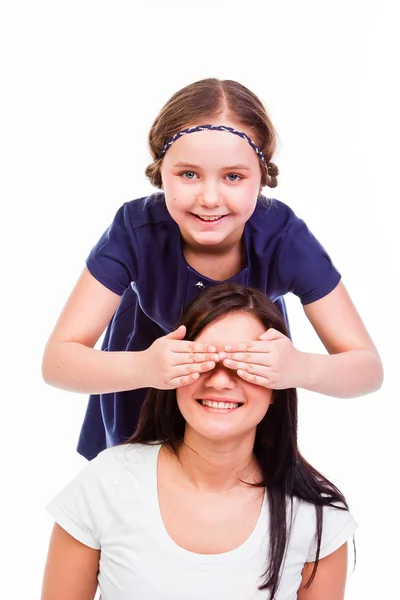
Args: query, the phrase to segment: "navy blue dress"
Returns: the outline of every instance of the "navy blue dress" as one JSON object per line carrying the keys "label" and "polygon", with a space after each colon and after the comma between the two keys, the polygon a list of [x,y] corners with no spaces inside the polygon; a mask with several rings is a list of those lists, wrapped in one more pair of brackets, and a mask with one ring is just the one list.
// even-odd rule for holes
{"label": "navy blue dress", "polygon": [[[187,264],[182,251],[180,230],[166,208],[163,192],[126,203],[119,209],[113,222],[92,250],[87,260],[87,266],[91,274],[106,287],[121,296],[121,301],[107,329],[102,347],[105,351],[141,351],[146,349],[159,337],[173,330],[184,308],[208,286],[218,283],[200,274]],[[305,305],[325,296],[337,286],[340,276],[325,250],[291,209],[280,201],[261,198],[244,229],[246,264],[242,271],[227,281],[250,286],[262,291],[279,306],[286,318],[283,296],[289,292],[296,294]],[[107,447],[122,443],[131,436],[136,427],[147,388],[122,392],[91,395],[89,401],[78,444],[78,452],[90,460]]]}

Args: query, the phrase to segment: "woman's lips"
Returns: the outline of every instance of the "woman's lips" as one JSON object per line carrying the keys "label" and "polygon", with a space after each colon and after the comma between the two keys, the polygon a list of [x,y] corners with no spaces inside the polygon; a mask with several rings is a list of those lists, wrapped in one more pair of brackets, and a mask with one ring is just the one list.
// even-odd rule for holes
{"label": "woman's lips", "polygon": [[223,400],[201,399],[196,400],[200,406],[206,410],[210,412],[224,413],[233,412],[239,408],[244,404],[241,402],[237,402],[233,400]]}

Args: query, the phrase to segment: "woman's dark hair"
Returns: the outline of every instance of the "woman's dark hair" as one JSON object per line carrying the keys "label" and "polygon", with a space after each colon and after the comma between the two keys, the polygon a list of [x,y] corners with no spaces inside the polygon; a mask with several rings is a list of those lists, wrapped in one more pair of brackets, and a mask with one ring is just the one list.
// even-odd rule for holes
{"label": "woman's dark hair", "polygon": [[[265,580],[260,590],[270,590],[271,600],[274,600],[278,587],[290,533],[290,528],[287,524],[288,499],[292,515],[294,497],[314,505],[316,512],[316,547],[315,564],[307,585],[311,584],[318,566],[323,524],[323,506],[330,506],[342,510],[349,510],[344,497],[338,489],[303,458],[297,446],[297,395],[295,389],[273,390],[273,402],[256,430],[254,453],[262,473],[262,480],[254,485],[266,488],[270,515],[270,560],[264,576]],[[247,313],[260,320],[266,329],[273,328],[288,336],[287,330],[282,314],[270,300],[260,291],[234,284],[219,284],[205,290],[188,308],[178,324],[187,326],[186,339],[194,341],[206,326],[232,313]],[[151,389],[143,405],[137,430],[127,443],[165,443],[177,456],[184,437],[185,421],[178,407],[175,390],[159,390]]]}
{"label": "woman's dark hair", "polygon": [[236,81],[207,78],[188,85],[174,94],[163,107],[154,122],[149,133],[149,146],[153,161],[146,169],[146,175],[155,187],[161,188],[162,184],[161,173],[162,158],[159,158],[162,148],[174,135],[183,129],[198,124],[205,124],[210,119],[218,118],[224,113],[238,124],[248,128],[252,133],[252,137],[263,153],[266,159],[266,164],[261,163],[261,186],[268,186],[272,188],[277,187],[278,167],[271,161],[276,149],[276,134],[271,121],[260,99],[246,87]]}

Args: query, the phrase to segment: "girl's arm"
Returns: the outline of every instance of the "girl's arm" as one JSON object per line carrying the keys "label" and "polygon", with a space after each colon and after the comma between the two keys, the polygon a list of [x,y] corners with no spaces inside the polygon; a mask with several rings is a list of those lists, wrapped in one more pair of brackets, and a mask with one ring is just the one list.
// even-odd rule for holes
{"label": "girl's arm", "polygon": [[110,392],[120,391],[140,386],[135,386],[135,378],[140,383],[139,373],[135,373],[135,364],[130,353],[122,352],[105,352],[94,350],[94,346],[109,323],[120,302],[120,296],[109,290],[94,278],[89,271],[85,268],[69,298],[47,343],[43,357],[42,370],[43,377],[48,384],[68,390],[83,393]]}
{"label": "girl's arm", "polygon": [[345,596],[345,588],[347,573],[347,567],[348,555],[346,543],[334,552],[319,561],[317,570],[313,581],[309,588],[304,587],[309,579],[315,563],[306,563],[303,570],[302,577],[302,582],[297,595],[298,600],[343,600]]}
{"label": "girl's arm", "polygon": [[377,390],[381,386],[383,378],[383,369],[378,353],[343,284],[339,283],[336,288],[324,298],[304,306],[305,312],[329,354],[327,355],[306,353],[296,349],[288,337],[273,328],[269,329],[260,336],[259,341],[238,343],[225,346],[225,351],[221,357],[226,367],[237,370],[239,376],[252,383],[274,389],[301,388],[327,395],[342,398],[361,396]]}
{"label": "girl's arm", "polygon": [[214,347],[194,342],[181,341],[185,334],[185,329],[181,328],[155,341],[147,350],[135,352],[131,351],[109,352],[93,349],[96,343],[112,318],[120,302],[120,296],[111,291],[95,279],[85,268],[63,310],[46,346],[42,366],[43,377],[48,384],[70,391],[85,393],[110,393],[148,387],[169,389],[190,383],[198,377],[198,373],[212,369],[219,358]]}
{"label": "girl's arm", "polygon": [[52,533],[44,575],[41,600],[93,600],[97,589],[97,577],[99,566],[100,551],[84,545],[69,534],[56,523]]}
{"label": "girl's arm", "polygon": [[304,379],[299,386],[309,390],[335,397],[353,397],[373,392],[380,388],[383,378],[383,367],[378,353],[343,284],[339,283],[337,287],[325,297],[317,301],[304,306],[304,312],[330,355],[304,354]]}

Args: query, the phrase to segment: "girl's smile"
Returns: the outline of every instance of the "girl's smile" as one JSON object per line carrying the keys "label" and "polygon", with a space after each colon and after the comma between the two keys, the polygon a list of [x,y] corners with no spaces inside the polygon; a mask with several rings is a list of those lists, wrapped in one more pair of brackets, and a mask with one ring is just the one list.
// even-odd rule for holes
{"label": "girl's smile", "polygon": [[217,215],[201,215],[193,213],[190,213],[201,225],[205,227],[218,226],[224,219],[228,218],[229,214]]}

